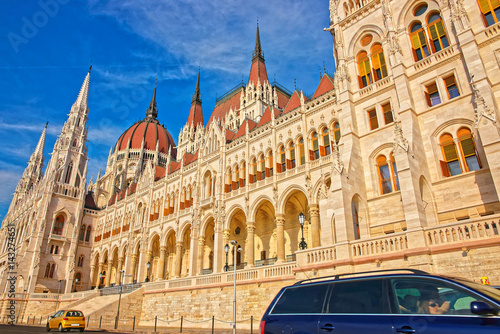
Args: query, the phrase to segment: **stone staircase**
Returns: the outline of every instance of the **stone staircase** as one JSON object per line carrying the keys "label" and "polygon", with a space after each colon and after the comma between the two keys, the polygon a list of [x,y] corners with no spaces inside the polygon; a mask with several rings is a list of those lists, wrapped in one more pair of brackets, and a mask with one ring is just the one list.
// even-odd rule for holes
{"label": "stone staircase", "polygon": [[[79,310],[83,312],[86,317],[93,315],[102,311],[111,308],[112,310],[112,305],[118,302],[119,295],[109,295],[105,296],[97,296],[88,300],[87,300],[82,303],[74,303],[66,306],[65,308],[68,309],[70,308]],[[123,300],[123,294],[122,297]]]}

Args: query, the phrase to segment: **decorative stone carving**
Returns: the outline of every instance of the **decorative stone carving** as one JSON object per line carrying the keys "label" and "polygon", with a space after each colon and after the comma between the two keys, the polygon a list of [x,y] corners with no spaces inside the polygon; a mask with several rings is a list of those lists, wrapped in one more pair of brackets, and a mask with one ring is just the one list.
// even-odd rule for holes
{"label": "decorative stone carving", "polygon": [[472,90],[474,94],[474,103],[475,123],[475,127],[477,128],[481,119],[483,117],[487,120],[491,121],[495,126],[499,127],[497,123],[496,111],[495,109],[491,110],[490,107],[482,96],[474,81],[474,75],[472,75],[470,83]]}

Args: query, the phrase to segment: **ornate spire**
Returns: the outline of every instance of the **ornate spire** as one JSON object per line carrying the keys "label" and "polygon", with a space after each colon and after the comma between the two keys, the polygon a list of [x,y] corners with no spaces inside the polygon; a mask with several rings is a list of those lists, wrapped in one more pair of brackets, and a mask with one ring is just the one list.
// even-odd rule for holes
{"label": "ornate spire", "polygon": [[157,80],[156,78],[154,92],[152,98],[152,99],[146,113],[146,118],[149,118],[156,119],[158,112],[157,113],[156,96]]}
{"label": "ornate spire", "polygon": [[71,109],[71,112],[81,112],[86,113],[87,109],[88,101],[88,95],[90,78],[90,74],[92,66],[91,64],[88,72],[85,78],[77,98]]}
{"label": "ornate spire", "polygon": [[196,86],[195,92],[192,99],[192,103],[199,102],[201,105],[202,101],[202,97],[200,91],[200,66],[199,69]]}
{"label": "ornate spire", "polygon": [[253,53],[253,56],[252,61],[254,61],[258,58],[260,58],[263,62],[264,60],[264,53],[261,47],[260,36],[258,22],[257,23],[256,36],[255,49]]}

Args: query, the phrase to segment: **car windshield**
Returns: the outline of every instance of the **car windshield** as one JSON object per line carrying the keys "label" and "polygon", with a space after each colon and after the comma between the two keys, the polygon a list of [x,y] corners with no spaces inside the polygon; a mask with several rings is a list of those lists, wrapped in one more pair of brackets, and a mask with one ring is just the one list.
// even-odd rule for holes
{"label": "car windshield", "polygon": [[495,300],[500,303],[500,290],[494,288],[488,285],[480,284],[473,282],[461,279],[454,279],[464,285],[473,289]]}
{"label": "car windshield", "polygon": [[66,316],[71,317],[81,317],[83,316],[82,312],[78,311],[68,311],[66,315]]}

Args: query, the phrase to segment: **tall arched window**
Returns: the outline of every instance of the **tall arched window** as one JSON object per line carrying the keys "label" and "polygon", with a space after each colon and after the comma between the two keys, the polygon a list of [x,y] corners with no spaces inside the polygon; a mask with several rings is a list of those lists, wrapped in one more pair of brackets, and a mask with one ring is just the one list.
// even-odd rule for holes
{"label": "tall arched window", "polygon": [[338,122],[337,121],[334,125],[333,130],[334,138],[336,143],[338,144],[340,140],[341,137],[340,126]]}
{"label": "tall arched window", "polygon": [[313,132],[311,136],[311,143],[312,149],[310,152],[310,161],[318,159],[320,156],[318,140],[318,134],[315,132]]}
{"label": "tall arched window", "polygon": [[415,22],[410,28],[410,35],[413,51],[415,61],[418,61],[430,55],[429,50],[427,44],[427,39],[425,31],[422,26],[420,22]]}
{"label": "tall arched window", "polygon": [[82,241],[84,240],[85,230],[86,230],[86,226],[87,225],[83,224],[80,230],[79,235],[79,240]]}
{"label": "tall arched window", "polygon": [[89,242],[90,238],[91,231],[91,227],[90,224],[87,228],[85,239],[85,242]]}
{"label": "tall arched window", "polygon": [[239,189],[239,170],[238,165],[235,165],[234,168],[233,178],[232,185],[233,190],[235,190]]}
{"label": "tall arched window", "polygon": [[227,193],[231,191],[232,177],[232,172],[230,167],[227,172],[227,182],[225,186],[225,192]]}
{"label": "tall arched window", "polygon": [[50,263],[47,263],[44,275],[44,278],[51,278],[49,277],[50,273],[51,265]]}
{"label": "tall arched window", "polygon": [[452,176],[461,174],[462,172],[455,143],[451,134],[445,133],[440,138],[440,143],[443,155],[444,161],[441,161],[441,165],[442,171],[444,176]]}
{"label": "tall arched window", "polygon": [[267,152],[267,162],[268,168],[266,169],[266,173],[268,177],[274,176],[273,175],[273,165],[274,167],[273,160],[273,154],[271,150]]}
{"label": "tall arched window", "polygon": [[240,178],[240,187],[244,187],[246,182],[246,164],[244,161],[241,165],[241,174],[242,176]]}
{"label": "tall arched window", "polygon": [[73,167],[73,163],[71,162],[70,162],[67,168],[66,176],[65,179],[65,183],[69,183],[70,181]]}
{"label": "tall arched window", "polygon": [[299,149],[300,165],[304,165],[305,163],[305,156],[304,141],[302,137],[299,140]]}
{"label": "tall arched window", "polygon": [[358,68],[359,76],[359,82],[360,88],[366,87],[372,83],[371,68],[369,59],[366,51],[362,51],[358,54],[357,59]]}
{"label": "tall arched window", "polygon": [[260,180],[262,180],[266,178],[266,165],[264,153],[259,156],[259,163],[260,173],[259,171]]}
{"label": "tall arched window", "polygon": [[329,135],[329,131],[327,127],[324,127],[322,131],[322,144],[323,144],[320,148],[320,150],[321,156],[329,155],[331,153],[331,149]]}
{"label": "tall arched window", "polygon": [[279,159],[277,167],[279,173],[286,171],[286,156],[285,149],[283,145],[281,145],[279,149]]}
{"label": "tall arched window", "polygon": [[63,215],[58,215],[55,220],[53,229],[52,233],[58,235],[62,235],[63,227],[64,229],[64,224],[65,220]]}
{"label": "tall arched window", "polygon": [[441,17],[438,13],[434,12],[430,14],[430,15],[427,21],[430,38],[431,42],[432,42],[431,47],[432,45],[433,52],[437,52],[449,46],[449,42],[448,42],[443,23]]}
{"label": "tall arched window", "polygon": [[380,44],[376,44],[372,46],[371,50],[371,54],[372,66],[374,74],[374,81],[377,81],[387,76],[388,75],[387,70],[387,68],[383,51],[382,47]]}
{"label": "tall arched window", "polygon": [[391,181],[390,170],[389,165],[387,159],[384,155],[381,155],[376,159],[378,172],[381,192],[382,194],[386,194],[392,192],[392,186]]}
{"label": "tall arched window", "polygon": [[464,162],[464,169],[468,172],[477,170],[481,168],[480,160],[479,159],[474,142],[473,137],[470,130],[466,128],[461,128],[457,133],[459,144],[463,158]]}
{"label": "tall arched window", "polygon": [[288,154],[290,159],[287,162],[287,169],[292,169],[296,167],[295,148],[295,146],[293,142],[290,142],[288,146]]}
{"label": "tall arched window", "polygon": [[478,0],[479,5],[483,18],[483,20],[486,26],[490,26],[498,22],[500,18],[500,1],[496,0]]}
{"label": "tall arched window", "polygon": [[252,158],[250,165],[250,176],[249,174],[250,180],[250,184],[252,184],[256,182],[257,180],[257,164],[255,156],[254,158]]}
{"label": "tall arched window", "polygon": [[393,152],[391,152],[390,157],[391,164],[392,170],[391,169],[392,173],[393,182],[395,189],[399,191],[400,189],[399,180],[396,163],[395,159],[393,155]]}
{"label": "tall arched window", "polygon": [[80,255],[78,259],[77,266],[78,267],[83,267],[84,257],[84,255]]}

